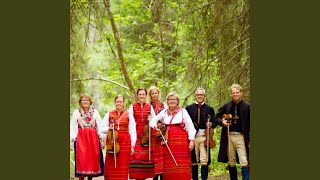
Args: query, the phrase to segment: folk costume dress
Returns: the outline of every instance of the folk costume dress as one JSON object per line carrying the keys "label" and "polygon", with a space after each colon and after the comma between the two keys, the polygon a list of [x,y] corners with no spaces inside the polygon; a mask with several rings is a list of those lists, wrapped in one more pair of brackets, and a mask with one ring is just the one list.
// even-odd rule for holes
{"label": "folk costume dress", "polygon": [[[156,130],[152,128],[153,151],[154,167],[155,174],[162,174],[163,172],[163,148],[162,140],[157,138],[155,134],[156,134]],[[165,103],[158,101],[156,102],[152,102],[150,103],[152,106],[154,110],[156,115],[160,113],[163,109],[167,108],[167,106]]]}
{"label": "folk costume dress", "polygon": [[[135,146],[136,141],[137,137],[136,132],[136,124],[134,118],[132,114],[125,110],[119,113],[115,110],[112,111],[107,113],[103,119],[103,121],[106,125],[106,127],[109,127],[110,121],[113,118],[115,131],[119,132],[118,133],[118,137],[117,141],[120,147],[120,151],[116,155],[116,159],[114,158],[114,154],[106,153],[105,162],[105,175],[104,173],[105,180],[128,180],[129,165],[131,149],[131,146]],[[116,160],[116,168],[115,165],[115,160]]]}
{"label": "folk costume dress", "polygon": [[94,176],[99,176],[103,175],[104,167],[102,150],[100,149],[99,135],[103,136],[101,132],[103,131],[103,126],[101,118],[97,110],[91,107],[87,113],[81,108],[74,111],[70,123],[70,141],[74,140],[75,167],[75,177],[91,176],[96,177]]}
{"label": "folk costume dress", "polygon": [[159,120],[167,126],[167,132],[166,136],[169,147],[178,165],[177,167],[166,145],[163,146],[163,162],[164,166],[163,173],[163,180],[182,179],[191,179],[191,163],[189,147],[189,140],[194,140],[196,132],[195,128],[189,115],[186,110],[178,106],[175,111],[171,113],[168,108],[160,112],[156,117],[151,120],[150,125],[153,129],[156,127]]}
{"label": "folk costume dress", "polygon": [[152,147],[150,148],[151,150],[151,157],[149,161],[149,147],[146,147],[142,146],[141,141],[144,134],[144,125],[148,124],[148,116],[150,116],[150,119],[154,117],[155,113],[151,105],[147,103],[143,103],[142,105],[137,102],[132,104],[129,108],[129,112],[133,114],[136,124],[137,139],[135,147],[135,152],[133,156],[131,156],[130,163],[129,175],[130,179],[141,179],[152,178],[154,175],[154,163],[152,153]]}

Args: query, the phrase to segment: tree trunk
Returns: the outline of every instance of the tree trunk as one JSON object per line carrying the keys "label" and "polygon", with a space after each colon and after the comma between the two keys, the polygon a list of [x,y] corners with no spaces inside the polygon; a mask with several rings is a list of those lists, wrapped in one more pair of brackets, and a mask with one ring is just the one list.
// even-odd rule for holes
{"label": "tree trunk", "polygon": [[125,62],[123,55],[122,47],[120,39],[118,30],[115,23],[111,9],[110,2],[109,0],[104,0],[104,1],[109,18],[112,28],[113,33],[115,38],[118,52],[118,56],[120,67],[121,70],[124,76],[126,82],[130,90],[133,94],[133,97],[135,97],[135,92],[132,81],[131,80],[129,76]]}

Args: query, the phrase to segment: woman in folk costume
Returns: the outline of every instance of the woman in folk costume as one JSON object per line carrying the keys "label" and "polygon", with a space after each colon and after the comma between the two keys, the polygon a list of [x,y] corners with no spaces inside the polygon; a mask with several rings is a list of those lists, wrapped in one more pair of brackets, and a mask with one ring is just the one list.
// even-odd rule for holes
{"label": "woman in folk costume", "polygon": [[154,175],[154,162],[152,158],[152,147],[148,144],[152,142],[143,143],[146,137],[145,129],[150,129],[148,125],[150,119],[154,117],[155,113],[152,106],[148,103],[146,103],[147,90],[144,88],[139,88],[136,93],[138,101],[132,104],[129,108],[129,112],[133,114],[136,124],[137,138],[134,155],[131,156],[130,163],[129,175],[130,179],[134,179],[139,180],[148,178],[152,178]]}
{"label": "woman in folk costume", "polygon": [[91,97],[86,94],[81,94],[79,101],[80,108],[75,110],[74,111],[70,123],[70,148],[72,151],[74,147],[75,161],[75,176],[79,178],[80,180],[84,180],[84,177],[87,176],[89,180],[90,180],[94,177],[103,175],[104,166],[103,159],[102,150],[104,146],[101,139],[105,136],[102,133],[104,127],[100,116],[98,110],[91,107],[92,103]]}
{"label": "woman in folk costume", "polygon": [[[154,129],[152,129],[152,139],[153,151],[153,155],[155,171],[155,175],[153,179],[156,180],[160,177],[160,180],[162,180],[163,166],[163,153],[162,140],[157,137],[156,136],[156,130]],[[154,110],[156,115],[160,113],[163,109],[167,108],[167,106],[164,102],[160,101],[161,97],[160,90],[159,88],[155,86],[151,86],[148,90],[148,104],[149,102],[152,106]]]}
{"label": "woman in folk costume", "polygon": [[118,135],[117,142],[119,143],[120,149],[118,153],[116,153],[114,158],[114,153],[106,153],[105,162],[105,169],[104,174],[105,180],[127,180],[128,178],[130,155],[134,154],[134,148],[136,141],[136,124],[133,115],[124,109],[125,102],[123,96],[119,95],[115,97],[115,101],[116,109],[112,111],[107,113],[103,119],[103,121],[107,128],[108,126],[111,131],[114,127],[114,131],[117,131]]}
{"label": "woman in folk costume", "polygon": [[159,120],[166,125],[167,129],[165,136],[166,141],[163,147],[163,163],[164,167],[163,172],[163,180],[182,179],[191,180],[191,163],[190,152],[194,147],[194,139],[196,131],[189,115],[186,110],[178,106],[179,102],[179,96],[174,92],[170,92],[166,98],[169,108],[162,111],[154,118],[150,122],[150,126],[158,130],[158,122]]}

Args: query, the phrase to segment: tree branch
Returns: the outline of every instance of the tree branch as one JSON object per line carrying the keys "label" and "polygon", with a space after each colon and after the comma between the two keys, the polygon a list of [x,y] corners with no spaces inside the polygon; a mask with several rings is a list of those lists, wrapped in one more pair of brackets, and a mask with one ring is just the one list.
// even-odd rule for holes
{"label": "tree branch", "polygon": [[77,79],[73,79],[69,81],[71,82],[82,81],[91,80],[95,80],[106,81],[117,85],[124,88],[125,89],[129,90],[129,88],[123,85],[111,80],[103,78],[96,77],[93,77],[89,78]]}

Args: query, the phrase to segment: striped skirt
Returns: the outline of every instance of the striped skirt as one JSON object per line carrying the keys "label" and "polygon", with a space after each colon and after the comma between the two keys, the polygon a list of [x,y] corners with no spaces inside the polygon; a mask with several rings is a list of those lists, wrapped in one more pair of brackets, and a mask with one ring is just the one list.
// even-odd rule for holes
{"label": "striped skirt", "polygon": [[131,144],[130,136],[128,132],[129,131],[118,131],[118,142],[120,147],[120,151],[116,154],[116,159],[114,159],[114,154],[106,153],[105,162],[105,172],[104,174],[105,180],[126,180],[128,179],[129,165],[130,156]]}
{"label": "striped skirt", "polygon": [[191,161],[190,157],[189,144],[188,135],[186,131],[178,125],[170,125],[170,127],[168,131],[168,145],[178,165],[177,167],[166,145],[163,146],[163,165],[164,163],[163,178],[165,180],[170,180],[177,179],[190,180],[191,178]]}
{"label": "striped skirt", "polygon": [[154,177],[154,164],[152,152],[152,147],[150,148],[151,152],[150,159],[149,161],[149,147],[144,147],[141,145],[141,141],[143,134],[141,129],[137,128],[137,139],[135,147],[135,152],[133,156],[131,156],[130,160],[130,164],[129,173],[130,179],[143,179],[150,178]]}

